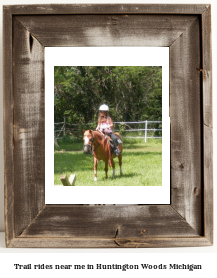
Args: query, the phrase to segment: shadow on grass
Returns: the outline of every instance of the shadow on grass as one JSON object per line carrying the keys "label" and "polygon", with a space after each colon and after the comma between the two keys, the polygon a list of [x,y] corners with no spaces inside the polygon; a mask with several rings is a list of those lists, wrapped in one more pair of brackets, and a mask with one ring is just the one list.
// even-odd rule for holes
{"label": "shadow on grass", "polygon": [[123,153],[123,156],[127,157],[128,156],[136,156],[134,157],[138,156],[142,156],[146,157],[144,156],[155,155],[153,156],[158,155],[156,156],[160,155],[161,157],[162,153],[163,152],[147,152],[143,151],[145,152],[131,152]]}
{"label": "shadow on grass", "polygon": [[[93,171],[93,156],[89,155],[85,155],[81,152],[60,152],[54,154],[54,170],[55,174],[61,174],[66,172],[70,172],[73,173],[79,171]],[[123,153],[123,166],[124,164],[124,157],[128,158],[128,160],[130,156],[137,157],[144,156],[142,157],[149,156],[160,156],[163,154],[160,152],[125,152],[127,153]],[[118,161],[117,157],[115,160],[116,169],[117,173],[119,169]],[[136,174],[132,173],[128,173],[127,177],[132,177]],[[103,162],[99,162],[103,164],[105,163]],[[122,176],[117,176],[118,178]]]}
{"label": "shadow on grass", "polygon": [[55,153],[54,156],[54,171],[57,175],[58,172],[60,174],[66,172],[72,172],[80,171],[93,170],[93,157],[91,156],[84,155],[83,153],[75,152],[73,153],[67,152],[65,153]]}
{"label": "shadow on grass", "polygon": [[[118,180],[116,179],[128,178],[132,178],[138,176],[140,175],[137,173],[130,173],[124,174],[123,172],[123,175],[120,175],[118,172],[117,174],[118,170],[116,170],[116,173],[115,178],[109,178],[111,179]],[[105,177],[104,180],[106,180]]]}
{"label": "shadow on grass", "polygon": [[[143,150],[150,148],[150,146],[148,145],[143,144],[139,145],[125,144],[124,145],[124,149],[128,149],[126,150],[133,149],[131,150],[136,149],[145,149]],[[154,147],[158,148],[158,145],[154,146],[155,147],[152,146],[153,149]]]}

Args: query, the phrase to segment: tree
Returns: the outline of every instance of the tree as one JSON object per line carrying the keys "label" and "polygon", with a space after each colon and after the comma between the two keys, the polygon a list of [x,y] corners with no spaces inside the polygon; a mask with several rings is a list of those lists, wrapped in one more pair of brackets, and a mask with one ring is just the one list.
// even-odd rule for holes
{"label": "tree", "polygon": [[101,66],[93,66],[59,67],[54,68],[54,100],[55,121],[61,121],[66,114],[68,122],[81,124],[96,121],[98,116],[98,108],[103,102],[110,106],[110,114],[114,121],[128,121],[151,120],[162,120],[162,67],[143,67]]}

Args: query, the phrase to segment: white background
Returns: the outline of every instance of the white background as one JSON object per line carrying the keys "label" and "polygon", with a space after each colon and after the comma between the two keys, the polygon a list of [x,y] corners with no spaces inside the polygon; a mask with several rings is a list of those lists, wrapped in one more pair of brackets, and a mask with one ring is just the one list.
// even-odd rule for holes
{"label": "white background", "polygon": [[[45,204],[170,204],[170,129],[169,106],[169,47],[103,47],[46,47],[45,52],[45,139]],[[54,162],[53,145],[49,143],[53,141],[54,111],[54,100],[53,96],[54,86],[54,66],[85,66],[162,66],[162,126],[163,132],[162,147],[162,186],[100,186],[100,180],[95,184],[94,177],[92,177],[93,186],[75,186],[71,187],[55,186],[51,179],[54,175]],[[117,166],[116,175],[119,175],[119,168],[116,158],[115,162]],[[111,180],[111,168],[109,168],[108,175]],[[97,173],[104,176],[104,171]],[[123,160],[123,174],[124,172],[124,158]]]}
{"label": "white background", "polygon": [[[48,249],[6,249],[4,242],[4,233],[0,233],[0,272],[3,277],[16,274],[16,277],[30,277],[30,273],[24,271],[14,272],[13,268],[13,264],[18,263],[33,263],[35,264],[40,263],[49,264],[50,260],[54,264],[60,262],[70,263],[74,262],[82,264],[88,263],[89,258],[97,263],[101,260],[107,260],[107,263],[121,263],[122,258],[127,258],[124,262],[129,263],[136,261],[138,263],[154,263],[158,264],[166,262],[176,261],[181,264],[187,261],[190,263],[203,264],[203,271],[200,272],[172,271],[159,272],[167,277],[184,277],[191,277],[204,278],[204,275],[208,275],[211,277],[217,277],[217,271],[216,264],[217,246],[216,242],[212,247],[187,248],[139,249]],[[217,84],[217,80],[215,77],[217,73],[217,40],[216,36],[217,32],[217,3],[215,0],[177,1],[164,1],[160,0],[154,1],[153,0],[143,1],[137,0],[136,3],[183,4],[212,4],[212,32],[213,36],[212,40],[213,58],[213,95],[214,143],[214,196],[216,201],[216,156],[216,129],[217,117],[216,110],[217,100],[216,96]],[[0,115],[0,202],[0,231],[4,232],[4,181],[3,152],[3,112]],[[0,0],[0,5],[25,4],[41,4],[50,3],[51,1],[32,1],[22,0],[18,1],[6,0]],[[64,0],[64,3],[132,3],[134,1],[120,1],[97,1],[92,0],[80,1]],[[0,67],[0,111],[3,111],[2,67],[2,61]],[[148,277],[154,277],[160,274],[156,272],[144,272],[139,274],[140,277],[145,277],[148,273]],[[67,273],[62,272],[52,273],[53,277],[63,275],[66,277],[73,277],[74,273]],[[131,277],[137,273],[135,272],[120,272],[119,276]],[[217,210],[215,204],[215,220],[214,231],[216,239]],[[111,275],[111,272],[102,272],[99,277]],[[2,59],[2,40],[0,46],[0,59]],[[60,3],[61,1],[52,0],[53,3]],[[40,272],[37,272],[33,277],[39,276]],[[2,14],[0,14],[0,21],[2,25]],[[2,28],[0,28],[1,37],[2,39]],[[47,273],[40,273],[44,277]],[[57,253],[52,255],[46,253]],[[75,277],[81,277],[77,275]],[[98,276],[94,273],[96,277]]]}

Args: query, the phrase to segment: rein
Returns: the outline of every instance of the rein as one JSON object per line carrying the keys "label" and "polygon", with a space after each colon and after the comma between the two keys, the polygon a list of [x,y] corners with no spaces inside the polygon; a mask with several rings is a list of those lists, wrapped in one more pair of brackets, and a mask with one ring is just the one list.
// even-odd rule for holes
{"label": "rein", "polygon": [[[93,150],[94,153],[95,151],[98,147],[99,147],[102,142],[103,139],[106,139],[108,145],[109,157],[109,166],[111,167],[112,166],[111,159],[111,152],[109,142],[107,138],[103,133],[99,131],[102,135],[102,139],[101,140]],[[94,134],[93,132],[92,143],[94,142]]]}
{"label": "rein", "polygon": [[[93,152],[98,148],[101,143],[103,139],[107,139],[106,140],[108,146],[109,156],[109,166],[111,167],[112,166],[111,159],[111,151],[109,141],[107,137],[100,131],[99,131],[102,135],[102,139],[101,140],[98,144],[93,151]],[[93,135],[93,140],[92,143],[94,140],[94,132]]]}
{"label": "rein", "polygon": [[[93,152],[99,147],[103,139],[103,136],[101,140],[93,150]],[[94,134],[93,132],[92,143],[94,142]],[[104,136],[103,133],[102,135]]]}
{"label": "rein", "polygon": [[[101,140],[93,150],[93,152],[99,147],[103,139],[103,137]],[[93,135],[93,143],[94,141],[94,133]]]}

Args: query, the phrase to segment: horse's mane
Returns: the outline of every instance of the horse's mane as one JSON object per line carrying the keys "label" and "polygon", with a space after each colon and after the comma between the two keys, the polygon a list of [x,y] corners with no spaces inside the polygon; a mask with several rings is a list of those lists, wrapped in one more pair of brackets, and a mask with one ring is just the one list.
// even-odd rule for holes
{"label": "horse's mane", "polygon": [[91,131],[95,134],[94,135],[96,134],[100,136],[101,138],[105,137],[105,135],[99,131],[97,130],[93,130]]}

